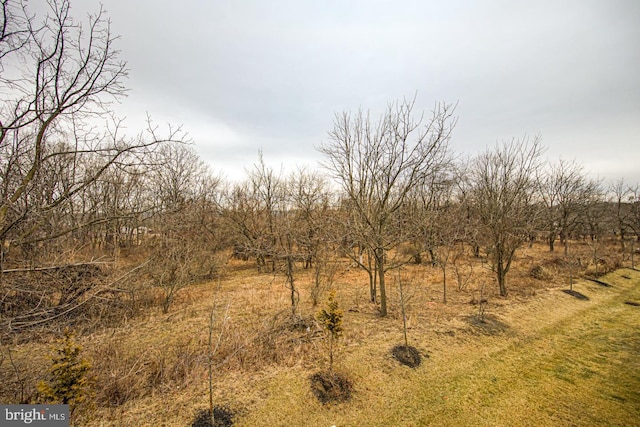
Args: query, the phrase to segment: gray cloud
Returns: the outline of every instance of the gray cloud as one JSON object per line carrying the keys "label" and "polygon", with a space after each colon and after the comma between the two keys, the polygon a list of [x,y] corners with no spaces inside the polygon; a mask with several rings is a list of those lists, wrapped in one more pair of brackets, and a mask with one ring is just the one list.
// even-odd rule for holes
{"label": "gray cloud", "polygon": [[[640,3],[636,1],[454,1],[450,2],[386,1],[261,2],[257,1],[217,2],[186,0],[181,2],[108,0],[105,4],[116,32],[122,35],[120,47],[130,66],[130,98],[119,108],[134,119],[148,111],[158,120],[184,123],[204,158],[215,168],[237,176],[257,159],[257,149],[263,149],[266,160],[274,164],[312,163],[320,156],[313,148],[325,139],[335,111],[371,108],[377,115],[389,101],[418,94],[419,107],[428,111],[436,101],[458,102],[459,124],[453,138],[454,149],[471,154],[502,139],[540,133],[551,157],[576,158],[595,175],[612,179],[623,174],[640,182],[637,160],[640,156],[640,48]],[[93,0],[74,6],[76,12],[98,8]]]}

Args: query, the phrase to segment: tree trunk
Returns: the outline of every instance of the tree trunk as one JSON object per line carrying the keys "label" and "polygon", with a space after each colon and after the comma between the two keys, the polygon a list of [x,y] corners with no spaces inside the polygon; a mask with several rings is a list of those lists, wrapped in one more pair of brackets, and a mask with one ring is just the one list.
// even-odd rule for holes
{"label": "tree trunk", "polygon": [[[372,267],[370,252],[367,252],[367,263],[368,267],[367,272],[369,274],[370,286],[370,301],[375,304],[377,301],[377,262]],[[363,265],[362,262],[359,264]],[[362,253],[360,255],[362,258]]]}
{"label": "tree trunk", "polygon": [[2,284],[2,280],[4,269],[4,261],[5,247],[6,241],[4,238],[0,238],[0,284]]}
{"label": "tree trunk", "polygon": [[471,246],[473,246],[473,255],[475,258],[479,258],[480,256],[480,246],[476,243],[475,243]]}
{"label": "tree trunk", "polygon": [[428,253],[429,251],[431,262],[430,260],[431,266],[435,267],[437,265],[438,261],[436,256],[435,253],[432,248],[429,248]]}
{"label": "tree trunk", "polygon": [[501,296],[505,297],[507,296],[506,281],[506,275],[502,269],[503,268],[499,268],[499,271],[497,275],[500,293]]}
{"label": "tree trunk", "polygon": [[330,352],[329,350],[330,356],[329,371],[332,372],[333,372],[333,359],[334,361],[333,352],[333,345],[334,339],[333,335],[331,335],[330,340]]}
{"label": "tree trunk", "polygon": [[376,268],[378,275],[378,280],[380,291],[380,305],[381,303],[380,313],[383,317],[387,315],[387,308],[386,291],[385,284],[384,267],[384,263],[385,253],[383,248],[376,248],[375,253],[375,258]]}
{"label": "tree trunk", "polygon": [[504,264],[503,253],[498,253],[496,258],[496,273],[498,281],[500,295],[503,297],[507,296],[506,281],[506,275],[507,271]]}
{"label": "tree trunk", "polygon": [[287,280],[290,290],[291,307],[292,313],[292,318],[296,317],[297,301],[297,291],[295,287],[293,268],[294,270],[293,260],[291,255],[286,257],[287,271],[286,269]]}
{"label": "tree trunk", "polygon": [[370,300],[373,304],[377,302],[377,276],[376,278],[377,271],[375,270],[368,270],[370,285]]}
{"label": "tree trunk", "polygon": [[405,343],[405,347],[408,347],[407,326],[405,304],[405,297],[404,295],[402,281],[400,276],[400,272],[398,272],[398,283],[400,294],[400,301],[402,313],[403,325],[404,339]]}
{"label": "tree trunk", "polygon": [[443,274],[443,303],[446,304],[447,302],[447,287],[446,278],[447,280],[446,271],[446,267],[443,266],[442,268]]}

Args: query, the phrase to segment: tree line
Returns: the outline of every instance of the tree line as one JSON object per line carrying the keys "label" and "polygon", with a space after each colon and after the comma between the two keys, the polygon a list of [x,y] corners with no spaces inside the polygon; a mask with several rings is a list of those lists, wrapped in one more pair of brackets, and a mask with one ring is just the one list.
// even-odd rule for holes
{"label": "tree line", "polygon": [[[324,158],[318,170],[300,169],[287,173],[269,168],[260,152],[256,163],[246,169],[246,178],[238,183],[227,182],[199,158],[180,126],[161,129],[149,119],[144,130],[135,136],[125,134],[123,120],[115,117],[111,106],[126,94],[127,65],[121,58],[107,17],[101,9],[81,23],[71,17],[69,0],[51,0],[46,17],[33,15],[24,2],[2,0],[0,30],[0,281],[0,321],[7,326],[31,325],[76,309],[95,294],[96,281],[87,286],[77,280],[89,266],[126,260],[132,252],[143,255],[121,278],[142,277],[162,291],[165,312],[179,289],[193,281],[215,278],[224,262],[223,252],[254,262],[260,271],[282,272],[290,293],[292,315],[296,314],[299,297],[295,273],[300,266],[314,271],[313,303],[333,279],[337,259],[346,257],[369,273],[369,299],[380,304],[380,314],[387,315],[386,274],[407,262],[429,262],[442,268],[446,280],[447,267],[465,249],[486,257],[503,296],[508,292],[507,276],[517,250],[532,239],[544,239],[552,252],[559,241],[565,259],[571,259],[570,240],[583,238],[592,242],[595,257],[602,236],[616,235],[622,251],[633,255],[633,242],[640,241],[640,186],[619,181],[609,186],[590,178],[577,161],[545,162],[541,137],[506,140],[470,158],[457,155],[448,146],[456,126],[455,105],[440,103],[429,113],[416,111],[415,99],[392,102],[377,120],[365,111],[337,113],[325,142],[318,148]],[[11,275],[31,271],[65,271],[58,287],[13,280]],[[123,282],[103,279],[99,288],[113,295]]]}

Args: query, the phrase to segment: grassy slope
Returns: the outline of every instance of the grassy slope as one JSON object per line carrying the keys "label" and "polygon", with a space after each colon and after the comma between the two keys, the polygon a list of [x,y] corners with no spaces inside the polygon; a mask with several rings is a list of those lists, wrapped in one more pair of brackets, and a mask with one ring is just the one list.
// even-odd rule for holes
{"label": "grassy slope", "polygon": [[[640,425],[640,308],[624,304],[627,300],[640,301],[640,271],[621,270],[604,277],[614,287],[606,288],[590,282],[577,283],[575,289],[590,297],[590,301],[581,301],[555,290],[539,297],[533,303],[510,308],[499,319],[511,327],[499,335],[477,334],[453,327],[445,333],[413,336],[414,345],[431,355],[416,371],[400,366],[387,355],[393,340],[372,340],[343,350],[342,368],[355,380],[356,393],[352,402],[324,407],[310,394],[308,380],[309,370],[302,367],[274,373],[271,378],[256,386],[254,393],[259,396],[238,421],[238,425],[251,426],[332,426],[373,426],[468,425],[485,426]],[[377,320],[381,328],[385,328],[384,320]]]}

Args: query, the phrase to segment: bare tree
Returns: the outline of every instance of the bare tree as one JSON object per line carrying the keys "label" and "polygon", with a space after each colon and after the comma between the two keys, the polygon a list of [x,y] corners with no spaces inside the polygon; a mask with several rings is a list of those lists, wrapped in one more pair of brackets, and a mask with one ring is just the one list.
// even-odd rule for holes
{"label": "bare tree", "polygon": [[629,201],[631,205],[630,221],[631,227],[635,236],[637,241],[640,242],[640,185],[637,185],[629,187]]}
{"label": "bare tree", "polygon": [[545,209],[544,221],[547,234],[547,241],[549,245],[549,250],[553,253],[555,240],[558,236],[564,248],[564,256],[568,257],[569,238],[572,231],[576,227],[580,212],[593,189],[593,184],[585,177],[582,166],[574,161],[570,162],[561,160],[556,164],[551,166],[550,170],[544,171],[538,178],[538,190]]}
{"label": "bare tree", "polygon": [[371,248],[366,245],[361,239],[361,229],[359,219],[353,212],[350,201],[345,198],[340,198],[338,206],[332,214],[330,227],[341,235],[341,239],[342,255],[346,256],[355,264],[367,272],[369,279],[369,298],[372,303],[378,303],[377,290],[377,283],[378,277],[373,254]]}
{"label": "bare tree", "polygon": [[285,200],[286,192],[286,184],[281,172],[277,173],[270,167],[265,164],[262,152],[260,152],[258,161],[248,172],[248,186],[251,197],[256,204],[253,213],[258,227],[254,230],[252,250],[256,256],[259,267],[264,266],[269,262],[271,271],[275,273],[277,261],[276,257],[278,241],[277,218],[287,211],[288,207]]}
{"label": "bare tree", "polygon": [[[16,329],[40,326],[77,316],[85,308],[88,313],[92,304],[118,300],[122,290],[113,288],[116,281],[107,280],[107,274],[93,258],[83,263],[72,259],[77,252],[84,259],[94,254],[80,249],[93,244],[101,245],[112,244],[115,256],[125,230],[131,229],[144,205],[144,196],[132,204],[131,190],[143,181],[150,153],[165,142],[185,139],[181,129],[169,127],[167,137],[161,137],[157,126],[148,121],[146,131],[133,136],[124,134],[124,122],[114,116],[110,105],[125,95],[126,65],[116,47],[117,37],[112,34],[109,19],[101,8],[81,22],[72,17],[69,0],[50,0],[46,2],[47,13],[40,15],[30,12],[29,3],[6,0],[0,3],[0,91],[3,95],[0,105],[0,274],[6,262],[17,272],[10,279],[7,272],[1,276],[0,289],[3,295],[2,323]],[[20,280],[26,266],[30,268],[29,280]],[[8,298],[19,304],[8,310]],[[43,272],[56,272],[41,279]],[[40,295],[40,300],[35,300],[29,295]]]}
{"label": "bare tree", "polygon": [[472,178],[474,193],[474,206],[483,230],[483,240],[489,257],[492,270],[496,275],[501,296],[507,296],[506,276],[511,266],[516,250],[529,239],[537,213],[533,206],[535,185],[533,181],[538,167],[542,150],[539,136],[532,141],[515,139],[497,146],[493,149],[489,149],[477,157],[472,173]]}
{"label": "bare tree", "polygon": [[0,71],[5,71],[2,67],[2,61],[4,57],[21,50],[31,41],[32,29],[31,16],[24,10],[24,3],[13,0],[0,0]]}
{"label": "bare tree", "polygon": [[631,241],[630,249],[632,268],[635,268],[634,256],[636,249],[636,243],[640,241],[640,185],[637,185],[629,187],[629,196],[630,208],[629,223],[635,239],[635,242]]}
{"label": "bare tree", "polygon": [[632,199],[632,190],[624,181],[624,179],[620,179],[609,186],[610,199],[612,204],[616,232],[620,239],[620,243],[623,254],[627,248],[625,247],[627,238],[630,233],[632,228],[630,224],[632,215],[632,211],[630,202]]}
{"label": "bare tree", "polygon": [[386,252],[406,240],[407,235],[402,233],[402,227],[397,227],[394,216],[398,213],[410,192],[425,182],[433,171],[448,159],[447,144],[455,124],[452,105],[437,104],[430,119],[425,120],[423,115],[416,117],[413,112],[415,100],[392,103],[377,123],[372,123],[370,116],[361,111],[353,116],[347,112],[335,116],[333,129],[329,134],[329,141],[321,146],[320,151],[327,157],[324,165],[339,183],[348,201],[353,221],[352,240],[365,245],[373,255],[380,293],[380,312],[383,317],[387,315],[387,302],[385,282],[386,262]]}
{"label": "bare tree", "polygon": [[134,169],[149,150],[164,140],[183,139],[180,130],[170,128],[168,138],[159,138],[156,127],[149,124],[148,133],[131,138],[122,135],[122,121],[114,118],[110,110],[110,102],[121,98],[125,93],[123,82],[127,74],[126,63],[119,59],[119,51],[115,48],[116,38],[111,32],[109,21],[102,9],[90,16],[84,26],[71,19],[69,0],[53,0],[48,2],[49,12],[44,18],[30,14],[25,3],[16,4],[8,0],[2,2],[4,24],[0,38],[0,68],[3,72],[0,81],[0,92],[6,94],[0,104],[0,175],[2,179],[0,199],[0,242],[11,241],[15,245],[28,245],[57,238],[78,229],[107,221],[104,216],[82,223],[68,219],[83,192],[96,183],[110,170],[117,168],[127,171]]}
{"label": "bare tree", "polygon": [[[299,293],[296,281],[295,263],[299,260],[308,260],[309,243],[309,216],[306,224],[299,222],[305,215],[303,205],[309,201],[305,195],[299,192],[300,188],[294,188],[300,184],[296,179],[287,180],[283,178],[282,173],[277,173],[265,163],[261,152],[258,161],[248,172],[248,179],[227,193],[220,207],[222,214],[234,231],[236,242],[236,255],[255,257],[260,271],[266,266],[270,266],[270,272],[275,273],[283,272],[285,276],[285,285],[289,291],[292,319],[297,321],[297,310],[299,299]],[[294,193],[299,200],[294,200]]]}
{"label": "bare tree", "polygon": [[464,227],[460,225],[463,212],[460,205],[451,203],[444,206],[438,210],[434,219],[436,224],[434,232],[434,252],[436,255],[436,263],[442,271],[443,279],[443,303],[447,303],[447,272],[450,263],[457,263],[455,267],[458,280],[459,289],[463,288],[464,275],[460,268],[459,262],[464,250],[458,243],[464,240]]}
{"label": "bare tree", "polygon": [[591,249],[592,260],[591,261],[593,265],[595,274],[599,274],[599,252],[601,245],[601,239],[605,234],[608,227],[608,218],[609,214],[605,200],[604,190],[601,185],[601,181],[591,181],[590,190],[585,197],[578,221],[577,226],[577,230],[587,242]]}
{"label": "bare tree", "polygon": [[328,184],[317,172],[310,172],[305,169],[300,169],[290,177],[289,186],[290,208],[295,217],[296,241],[305,268],[311,268],[313,273],[313,285],[311,289],[312,302],[314,306],[319,303],[322,292],[331,286],[337,269],[334,246],[339,239],[339,232],[331,226],[331,218],[333,214],[331,206],[331,195],[329,191]]}
{"label": "bare tree", "polygon": [[211,183],[206,182],[208,177],[212,175],[205,163],[201,160],[193,147],[178,143],[162,145],[154,154],[153,163],[150,168],[150,187],[156,199],[156,209],[160,211],[171,211],[178,210],[190,200],[194,200],[207,192]]}
{"label": "bare tree", "polygon": [[218,181],[191,147],[180,144],[171,144],[161,148],[157,154],[150,184],[151,191],[156,195],[154,216],[151,218],[155,237],[150,243],[151,254],[148,271],[155,285],[160,287],[164,292],[163,311],[167,312],[177,292],[183,287],[197,280],[211,279],[220,267],[221,261],[215,254],[221,248],[223,241],[215,230],[216,217],[206,213],[215,213],[215,204]]}
{"label": "bare tree", "polygon": [[468,157],[456,163],[455,168],[453,198],[458,207],[459,219],[459,227],[458,231],[461,232],[462,244],[462,248],[458,251],[458,259],[462,254],[465,243],[471,247],[474,258],[480,258],[480,232],[481,228],[479,219],[476,211],[474,208],[474,186],[472,173],[469,172],[473,169],[474,162],[473,158]]}

